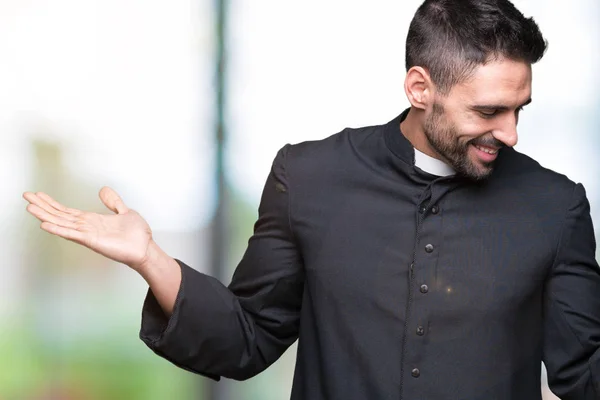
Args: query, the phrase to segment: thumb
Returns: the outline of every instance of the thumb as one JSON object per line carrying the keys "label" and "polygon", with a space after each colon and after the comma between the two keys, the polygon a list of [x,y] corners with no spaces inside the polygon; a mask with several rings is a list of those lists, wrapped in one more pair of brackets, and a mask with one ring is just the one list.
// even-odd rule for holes
{"label": "thumb", "polygon": [[128,212],[128,207],[124,203],[119,195],[112,189],[106,186],[105,186],[100,189],[99,196],[104,205],[112,211],[116,213],[121,214]]}

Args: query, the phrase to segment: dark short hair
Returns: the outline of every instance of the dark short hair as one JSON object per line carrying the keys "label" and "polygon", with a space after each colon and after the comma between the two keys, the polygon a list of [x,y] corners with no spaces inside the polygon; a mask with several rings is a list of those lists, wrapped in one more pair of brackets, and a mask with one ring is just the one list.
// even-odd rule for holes
{"label": "dark short hair", "polygon": [[433,82],[443,94],[447,94],[454,85],[468,79],[477,66],[501,57],[533,64],[542,58],[548,46],[533,18],[527,18],[508,0],[426,0],[418,9],[410,25],[406,43],[406,65],[407,71],[414,66],[420,66],[428,70]]}

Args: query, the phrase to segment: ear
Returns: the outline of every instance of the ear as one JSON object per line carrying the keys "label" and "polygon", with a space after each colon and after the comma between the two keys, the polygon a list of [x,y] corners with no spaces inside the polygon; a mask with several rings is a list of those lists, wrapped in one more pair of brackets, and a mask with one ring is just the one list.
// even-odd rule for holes
{"label": "ear", "polygon": [[406,76],[404,86],[405,92],[409,101],[413,107],[424,110],[427,108],[432,98],[432,82],[429,74],[427,70],[421,67],[416,66],[410,68]]}

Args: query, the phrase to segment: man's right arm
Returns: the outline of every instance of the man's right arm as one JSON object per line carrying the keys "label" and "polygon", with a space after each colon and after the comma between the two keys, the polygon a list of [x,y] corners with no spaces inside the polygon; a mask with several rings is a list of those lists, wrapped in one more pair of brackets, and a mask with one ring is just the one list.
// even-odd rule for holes
{"label": "man's right arm", "polygon": [[304,287],[304,271],[299,250],[292,231],[290,214],[290,186],[285,164],[289,145],[278,151],[264,189],[259,209],[259,216],[245,253],[234,274],[231,284],[227,287],[216,279],[191,268],[181,261],[171,258],[154,245],[146,263],[139,271],[150,286],[143,308],[140,338],[157,354],[184,369],[215,379],[221,376],[239,380],[247,379],[261,372],[278,359],[296,339],[298,334],[301,300]]}

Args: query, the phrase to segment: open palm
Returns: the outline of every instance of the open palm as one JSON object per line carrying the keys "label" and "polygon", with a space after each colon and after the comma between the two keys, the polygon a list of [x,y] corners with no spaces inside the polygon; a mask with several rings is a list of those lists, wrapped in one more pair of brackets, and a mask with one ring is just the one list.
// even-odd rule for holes
{"label": "open palm", "polygon": [[135,269],[146,260],[149,245],[152,239],[152,233],[150,227],[140,214],[126,206],[116,192],[108,187],[103,187],[99,193],[99,197],[106,207],[116,214],[109,215],[82,211],[64,206],[43,192],[24,192],[23,197],[30,203],[27,207],[27,211],[40,220],[42,229],[50,233],[82,245],[100,254],[113,260],[127,265]]}

